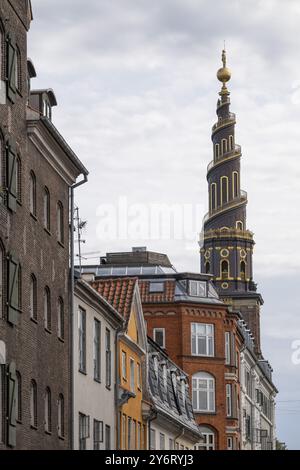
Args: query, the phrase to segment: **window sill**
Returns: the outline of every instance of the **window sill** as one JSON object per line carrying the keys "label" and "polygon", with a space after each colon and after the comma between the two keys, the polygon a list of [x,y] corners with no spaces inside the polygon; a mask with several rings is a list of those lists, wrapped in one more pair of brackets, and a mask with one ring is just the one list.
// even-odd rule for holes
{"label": "window sill", "polygon": [[86,376],[87,376],[87,372],[83,370],[79,369],[78,372]]}
{"label": "window sill", "polygon": [[212,411],[200,411],[194,410],[192,411],[196,414],[203,415],[213,415],[211,416],[217,415],[216,411],[210,412]]}
{"label": "window sill", "polygon": [[215,355],[211,355],[197,354],[191,354],[191,357],[195,357],[195,358],[199,357],[206,358],[210,358],[215,359],[216,357]]}
{"label": "window sill", "polygon": [[45,430],[45,434],[49,436],[52,436],[52,432],[48,431]]}
{"label": "window sill", "polygon": [[31,317],[30,319],[32,323],[36,324],[37,326],[38,322],[36,319]]}
{"label": "window sill", "polygon": [[94,382],[99,383],[97,384],[101,384],[101,379],[95,378],[94,376]]}
{"label": "window sill", "polygon": [[38,430],[37,426],[30,425],[32,426],[29,427],[33,430],[37,431]]}
{"label": "window sill", "polygon": [[58,240],[57,242],[60,247],[64,249],[65,247],[64,243],[62,243],[62,242]]}
{"label": "window sill", "polygon": [[111,386],[106,385],[106,389],[110,391],[111,391]]}
{"label": "window sill", "polygon": [[58,436],[59,440],[64,441],[65,441],[65,437],[61,436]]}
{"label": "window sill", "polygon": [[30,211],[30,215],[37,223],[37,219],[38,220],[36,215],[35,215],[31,212]]}
{"label": "window sill", "polygon": [[44,230],[49,236],[53,236],[52,235],[49,229],[45,227],[44,226]]}
{"label": "window sill", "polygon": [[52,334],[52,331],[47,328],[45,328],[45,332],[49,334]]}
{"label": "window sill", "polygon": [[16,199],[18,200],[16,201],[19,206],[21,207],[23,205],[21,200]]}
{"label": "window sill", "polygon": [[60,342],[64,344],[65,342],[65,340],[63,338],[59,337],[58,338],[58,339]]}

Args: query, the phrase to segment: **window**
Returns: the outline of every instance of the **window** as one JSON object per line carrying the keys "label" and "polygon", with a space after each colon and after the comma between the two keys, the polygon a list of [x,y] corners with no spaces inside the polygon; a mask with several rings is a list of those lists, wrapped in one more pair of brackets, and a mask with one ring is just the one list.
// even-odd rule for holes
{"label": "window", "polygon": [[36,179],[35,175],[33,171],[31,171],[30,176],[30,211],[33,216],[36,216]]}
{"label": "window", "polygon": [[207,261],[205,265],[205,270],[206,274],[209,274],[210,272],[210,262]]}
{"label": "window", "polygon": [[191,323],[191,335],[192,355],[214,357],[214,324],[195,323]]}
{"label": "window", "polygon": [[229,262],[227,260],[223,260],[221,263],[221,279],[224,280],[228,280],[229,278]]}
{"label": "window", "polygon": [[122,351],[122,376],[124,380],[127,380],[127,356],[126,352]]}
{"label": "window", "polygon": [[234,148],[234,139],[232,135],[230,135],[229,138],[229,150],[233,150]]}
{"label": "window", "polygon": [[0,318],[4,317],[3,316],[3,310],[4,304],[3,306],[4,296],[4,281],[3,283],[4,275],[4,249],[0,239]]}
{"label": "window", "polygon": [[169,439],[169,450],[174,450],[174,440],[170,438]]}
{"label": "window", "polygon": [[44,227],[46,230],[50,231],[50,195],[49,191],[47,187],[45,187],[44,190],[43,209],[43,215]]}
{"label": "window", "polygon": [[21,76],[22,78],[21,69],[21,54],[19,49],[17,45],[16,49],[15,64],[15,86],[18,91],[21,91]]}
{"label": "window", "polygon": [[247,280],[246,279],[246,265],[245,261],[241,261],[240,266],[240,276],[243,281]]}
{"label": "window", "polygon": [[155,450],[156,448],[156,431],[153,429],[151,429],[150,432],[150,450]]}
{"label": "window", "polygon": [[252,398],[252,382],[250,372],[247,370],[245,370],[245,382],[246,392],[249,397]]}
{"label": "window", "polygon": [[128,417],[127,426],[127,449],[130,450],[132,449],[131,445],[132,439],[132,421],[131,417]]}
{"label": "window", "polygon": [[243,230],[244,226],[243,222],[239,221],[236,223],[236,228],[239,230]]}
{"label": "window", "polygon": [[216,183],[212,183],[211,186],[211,211],[212,211],[216,210],[217,206],[217,187]]}
{"label": "window", "polygon": [[79,413],[79,450],[86,450],[86,441],[90,436],[90,417],[82,413]]}
{"label": "window", "polygon": [[164,291],[164,283],[160,282],[150,282],[149,287],[149,293],[163,293]]}
{"label": "window", "polygon": [[[16,395],[15,393],[16,399],[16,405],[15,403],[16,411],[16,418],[18,422],[22,422],[22,382],[21,375],[17,370],[16,375]],[[0,388],[0,395],[2,392],[2,388]],[[1,363],[0,365],[0,375],[1,373]],[[0,428],[2,423],[0,420]],[[1,400],[0,398],[0,402],[1,404]]]}
{"label": "window", "polygon": [[105,428],[105,450],[111,450],[111,430],[110,426],[106,425]]}
{"label": "window", "polygon": [[251,422],[251,417],[250,415],[246,415],[245,420],[245,428],[246,438],[248,441],[251,440],[252,429]]}
{"label": "window", "polygon": [[163,367],[163,385],[165,393],[167,391],[167,387],[168,373],[166,364],[163,364],[162,369]]}
{"label": "window", "polygon": [[215,450],[215,434],[213,430],[208,427],[204,426],[200,426],[200,432],[202,433],[203,437],[203,441],[198,446],[198,450],[204,450],[208,451],[211,450]]}
{"label": "window", "polygon": [[215,144],[215,158],[218,159],[220,155],[220,146],[219,144]]}
{"label": "window", "polygon": [[228,177],[226,176],[222,176],[221,179],[221,205],[226,204],[227,204],[229,199],[228,192]]}
{"label": "window", "polygon": [[229,332],[225,332],[225,364],[229,365],[231,362],[231,333]]}
{"label": "window", "polygon": [[64,212],[62,203],[59,201],[57,205],[57,240],[62,244],[64,244]]}
{"label": "window", "polygon": [[79,308],[79,371],[83,373],[86,373],[86,311],[81,308]]}
{"label": "window", "polygon": [[31,274],[30,283],[30,318],[36,321],[37,321],[37,283],[36,278],[34,274]]}
{"label": "window", "polygon": [[233,437],[228,437],[227,440],[227,450],[234,450],[233,445]]}
{"label": "window", "polygon": [[94,319],[94,349],[93,353],[94,357],[94,380],[100,382],[101,378],[101,324],[98,320]]}
{"label": "window", "polygon": [[[16,159],[16,182],[17,196],[17,200],[20,204],[22,201],[22,183],[21,179],[22,177],[22,173],[21,160],[19,154]],[[1,184],[0,182],[0,186],[1,188]]]}
{"label": "window", "polygon": [[237,198],[239,194],[239,176],[238,172],[233,172],[232,176],[233,192],[233,198]]}
{"label": "window", "polygon": [[185,405],[186,395],[186,381],[183,379],[181,379],[181,393],[183,402]]}
{"label": "window", "polygon": [[192,377],[192,395],[193,407],[194,411],[199,412],[215,412],[215,381],[214,377],[209,374],[205,372],[199,372]]}
{"label": "window", "polygon": [[165,347],[165,329],[163,328],[154,328],[153,333],[153,338],[156,343],[162,348],[164,349]]}
{"label": "window", "polygon": [[57,308],[58,318],[57,325],[58,331],[57,331],[59,339],[64,340],[64,303],[62,298],[61,297],[58,299]]}
{"label": "window", "polygon": [[165,435],[162,433],[160,433],[160,450],[165,450]]}
{"label": "window", "polygon": [[140,450],[142,449],[142,426],[140,422],[138,422],[137,427],[137,449]]}
{"label": "window", "polygon": [[133,392],[135,392],[135,363],[133,359],[131,357],[130,360],[130,390]]}
{"label": "window", "polygon": [[199,297],[206,297],[206,282],[200,281],[191,280],[190,282],[189,280],[189,292],[190,296]]}
{"label": "window", "polygon": [[45,432],[47,433],[51,433],[52,428],[51,417],[51,392],[49,388],[47,388],[45,392],[44,403],[44,414]]}
{"label": "window", "polygon": [[46,330],[50,332],[51,330],[51,304],[50,291],[49,287],[46,286],[44,290],[44,326]]}
{"label": "window", "polygon": [[31,381],[30,392],[30,421],[31,427],[36,428],[37,428],[37,386],[35,381],[33,380]]}
{"label": "window", "polygon": [[64,413],[65,415],[64,406],[64,398],[62,394],[60,394],[58,400],[58,435],[60,438],[64,438],[65,432],[65,418]]}
{"label": "window", "polygon": [[93,445],[94,450],[100,450],[101,445],[99,444],[103,443],[103,422],[96,420],[94,420],[93,431],[93,435],[94,447]]}
{"label": "window", "polygon": [[126,427],[127,419],[126,415],[123,414],[122,417],[122,449],[125,450],[126,448],[127,442],[126,438],[127,436],[126,431]]}
{"label": "window", "polygon": [[226,384],[226,413],[227,417],[231,417],[232,415],[232,385],[230,384]]}
{"label": "window", "polygon": [[111,381],[112,381],[111,377],[112,373],[111,369],[112,367],[111,354],[111,333],[109,329],[106,329],[106,340],[105,344],[106,350],[106,387],[109,388],[111,387]]}
{"label": "window", "polygon": [[222,154],[225,154],[227,151],[227,141],[226,139],[222,139]]}
{"label": "window", "polygon": [[141,364],[139,363],[137,363],[137,386],[140,391],[142,387],[141,380]]}

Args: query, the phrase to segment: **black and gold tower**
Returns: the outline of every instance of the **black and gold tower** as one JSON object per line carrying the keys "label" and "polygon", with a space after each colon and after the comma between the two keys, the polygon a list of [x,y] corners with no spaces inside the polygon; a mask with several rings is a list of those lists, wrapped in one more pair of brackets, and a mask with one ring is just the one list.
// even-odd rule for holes
{"label": "black and gold tower", "polygon": [[226,53],[223,49],[222,58],[223,66],[217,73],[217,79],[223,83],[217,106],[217,113],[218,119],[212,129],[213,155],[213,161],[208,165],[207,178],[209,189],[209,211],[204,218],[200,244],[201,248],[201,271],[212,274],[220,295],[224,301],[240,311],[248,325],[255,339],[258,354],[260,354],[260,307],[263,302],[261,295],[257,291],[256,285],[253,280],[253,252],[254,244],[253,233],[247,229],[246,213],[247,199],[247,193],[241,190],[240,184],[241,176],[241,146],[235,143],[235,133],[236,115],[230,111],[230,94],[226,85],[232,75],[226,64]]}

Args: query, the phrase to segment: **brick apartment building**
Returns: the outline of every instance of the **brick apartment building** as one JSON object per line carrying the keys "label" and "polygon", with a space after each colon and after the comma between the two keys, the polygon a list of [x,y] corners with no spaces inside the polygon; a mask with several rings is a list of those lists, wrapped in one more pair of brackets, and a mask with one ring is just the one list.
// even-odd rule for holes
{"label": "brick apartment building", "polygon": [[147,325],[147,332],[182,370],[189,375],[194,414],[204,439],[203,443],[199,445],[199,450],[230,449],[240,449],[240,395],[239,356],[243,338],[238,328],[239,314],[231,310],[220,300],[209,275],[185,273],[178,273],[171,264],[167,256],[138,249],[130,253],[112,253],[102,258],[100,266],[83,266],[83,276],[89,278],[92,273],[98,279],[107,277],[138,276],[144,315]]}
{"label": "brick apartment building", "polygon": [[0,434],[0,449],[12,448],[23,449],[64,449],[70,447],[69,416],[70,386],[69,286],[69,191],[79,175],[88,173],[51,122],[52,107],[57,104],[53,90],[30,91],[30,81],[35,75],[34,65],[27,57],[27,34],[32,18],[31,4],[29,0],[7,0],[0,3],[0,148],[1,155],[0,164],[1,191],[0,204]]}

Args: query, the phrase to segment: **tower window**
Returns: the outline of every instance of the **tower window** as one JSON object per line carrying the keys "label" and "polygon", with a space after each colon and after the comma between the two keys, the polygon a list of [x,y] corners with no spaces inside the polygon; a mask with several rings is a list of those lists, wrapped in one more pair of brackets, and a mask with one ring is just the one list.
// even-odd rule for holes
{"label": "tower window", "polygon": [[206,274],[209,274],[210,272],[210,263],[208,262],[206,262],[205,266],[205,270]]}
{"label": "tower window", "polygon": [[229,138],[229,149],[232,150],[233,150],[234,146],[234,139],[232,135],[230,135]]}
{"label": "tower window", "polygon": [[223,260],[221,263],[221,276],[222,280],[227,280],[229,277],[229,262],[227,260]]}
{"label": "tower window", "polygon": [[245,261],[241,261],[240,266],[240,271],[241,279],[244,280],[246,279],[246,265]]}
{"label": "tower window", "polygon": [[219,144],[215,144],[215,158],[218,159],[220,155],[220,146]]}
{"label": "tower window", "polygon": [[232,187],[233,193],[233,198],[237,198],[239,194],[239,176],[238,172],[234,171],[232,175],[232,183],[233,189]]}
{"label": "tower window", "polygon": [[228,177],[226,176],[222,176],[221,179],[221,204],[225,204],[228,203]]}
{"label": "tower window", "polygon": [[227,141],[226,139],[222,139],[222,154],[225,154],[227,151]]}
{"label": "tower window", "polygon": [[239,230],[243,230],[244,228],[243,222],[242,221],[238,221],[236,224],[236,228]]}
{"label": "tower window", "polygon": [[217,187],[216,183],[212,183],[211,188],[211,209],[212,211],[216,210],[217,206]]}

